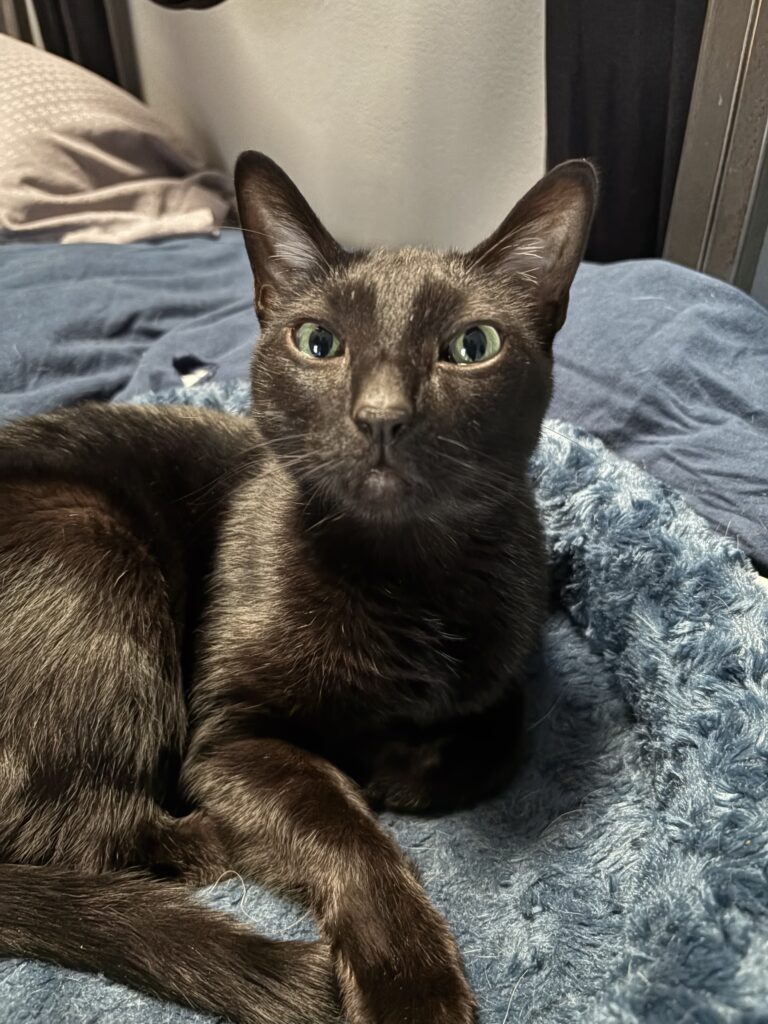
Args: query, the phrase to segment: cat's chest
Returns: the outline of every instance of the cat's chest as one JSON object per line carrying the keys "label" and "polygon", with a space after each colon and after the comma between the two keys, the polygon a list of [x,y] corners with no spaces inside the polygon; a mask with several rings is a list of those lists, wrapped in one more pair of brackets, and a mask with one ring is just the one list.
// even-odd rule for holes
{"label": "cat's chest", "polygon": [[219,551],[218,586],[203,632],[202,655],[196,679],[197,691],[250,712],[356,721],[406,717],[422,721],[488,707],[507,685],[534,644],[541,617],[543,589],[536,566],[543,562],[536,545],[475,543],[447,561],[442,551],[416,564],[416,552],[392,550],[392,560],[372,557],[343,534],[331,549],[322,546],[311,532],[302,535],[296,528],[289,500],[281,503],[279,491],[266,494],[261,484],[256,496],[246,493],[233,515]]}
{"label": "cat's chest", "polygon": [[515,602],[499,592],[498,573],[464,572],[429,583],[397,578],[350,582],[299,558],[287,557],[279,566],[268,558],[252,561],[247,587],[223,606],[217,631],[227,638],[227,678],[249,693],[251,702],[281,713],[379,719],[404,716],[427,720],[484,705],[514,669],[521,639],[516,636]]}

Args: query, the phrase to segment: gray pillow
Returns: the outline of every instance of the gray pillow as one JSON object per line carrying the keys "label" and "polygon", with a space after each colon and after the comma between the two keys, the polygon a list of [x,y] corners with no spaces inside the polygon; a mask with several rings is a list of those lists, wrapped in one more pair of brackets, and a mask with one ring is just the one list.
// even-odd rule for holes
{"label": "gray pillow", "polygon": [[162,236],[215,231],[230,210],[229,184],[225,176],[207,169],[199,155],[135,97],[77,65],[0,34],[0,239],[70,242],[125,242]]}

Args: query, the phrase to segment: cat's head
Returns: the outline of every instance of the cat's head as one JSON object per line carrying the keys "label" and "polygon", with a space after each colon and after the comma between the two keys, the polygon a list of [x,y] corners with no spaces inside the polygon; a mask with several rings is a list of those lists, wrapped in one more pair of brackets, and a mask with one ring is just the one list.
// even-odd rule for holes
{"label": "cat's head", "polygon": [[480,516],[519,481],[538,437],[551,389],[552,341],[565,319],[570,285],[583,254],[596,200],[596,173],[587,161],[572,161],[555,168],[525,195],[491,236],[468,252],[437,252],[418,248],[347,252],[327,232],[288,176],[265,155],[247,151],[237,161],[236,186],[240,218],[255,280],[255,298],[263,332],[252,362],[253,413],[263,438],[318,508],[367,522]]}

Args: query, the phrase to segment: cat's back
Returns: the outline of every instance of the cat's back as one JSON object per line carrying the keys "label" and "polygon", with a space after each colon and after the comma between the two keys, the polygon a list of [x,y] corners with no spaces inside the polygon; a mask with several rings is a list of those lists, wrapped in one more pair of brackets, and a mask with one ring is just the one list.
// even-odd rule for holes
{"label": "cat's back", "polygon": [[242,475],[258,466],[260,447],[247,418],[209,410],[182,406],[109,405],[92,403],[20,420],[0,428],[0,485],[23,482],[50,489],[65,487],[98,493],[132,519],[138,530],[148,536],[182,538],[191,551],[213,532],[229,495]]}
{"label": "cat's back", "polygon": [[247,418],[216,411],[183,406],[110,405],[89,403],[11,422],[0,429],[0,479],[47,477],[117,490],[153,489],[171,498],[181,499],[195,487],[210,483],[219,473],[235,468],[251,455],[257,459],[258,446]]}

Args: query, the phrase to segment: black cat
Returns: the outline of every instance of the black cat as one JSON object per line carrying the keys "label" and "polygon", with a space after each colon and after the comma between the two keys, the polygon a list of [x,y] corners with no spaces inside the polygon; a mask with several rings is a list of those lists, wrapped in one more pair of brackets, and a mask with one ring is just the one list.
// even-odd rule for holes
{"label": "black cat", "polygon": [[[236,171],[238,202],[264,330],[252,366],[253,411],[247,419],[183,408],[87,406],[22,421],[0,432],[0,873],[0,951],[95,971],[245,1024],[329,1024],[342,1011],[351,1024],[471,1024],[476,1009],[453,937],[425,896],[412,867],[369,810],[369,803],[415,811],[469,804],[504,784],[515,761],[521,663],[536,643],[545,608],[545,556],[525,470],[551,393],[551,344],[565,317],[569,287],[583,252],[595,200],[595,174],[588,162],[563,163],[530,191],[489,239],[468,253],[417,250],[346,252],[331,238],[287,176],[264,155],[245,153]],[[321,943],[276,943],[197,903],[188,889],[232,868],[305,902],[318,920]]]}

